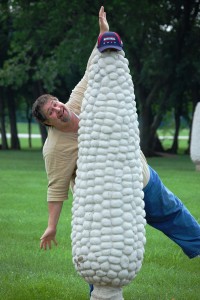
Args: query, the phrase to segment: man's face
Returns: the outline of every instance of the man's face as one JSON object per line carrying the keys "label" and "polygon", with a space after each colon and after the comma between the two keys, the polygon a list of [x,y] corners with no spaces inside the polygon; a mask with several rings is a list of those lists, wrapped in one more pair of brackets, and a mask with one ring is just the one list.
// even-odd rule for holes
{"label": "man's face", "polygon": [[66,123],[70,121],[71,113],[62,102],[58,101],[55,97],[54,99],[51,99],[43,106],[42,111],[45,116],[46,116],[47,120],[45,123],[58,129],[63,126],[66,126],[65,122]]}

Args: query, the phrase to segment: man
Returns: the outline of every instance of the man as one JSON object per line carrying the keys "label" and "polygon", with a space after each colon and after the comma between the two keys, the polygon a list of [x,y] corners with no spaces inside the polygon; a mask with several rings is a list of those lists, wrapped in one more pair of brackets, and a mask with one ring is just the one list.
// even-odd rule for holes
{"label": "man", "polygon": [[[41,238],[41,242],[40,247],[44,249],[51,248],[52,240],[57,246],[56,235],[56,228],[62,208],[63,201],[66,200],[70,184],[73,190],[75,177],[78,148],[77,137],[79,118],[83,96],[87,86],[88,69],[92,58],[98,50],[96,47],[93,51],[89,60],[85,75],[72,92],[69,100],[66,105],[62,103],[56,98],[50,95],[43,95],[36,100],[33,106],[33,114],[37,120],[48,127],[48,137],[43,148],[43,152],[48,180],[48,205],[49,213],[48,226]],[[156,172],[152,168],[148,166],[145,158],[141,152],[141,158],[143,166],[143,186],[146,217],[147,223],[155,228],[160,230],[181,247],[185,254],[190,258],[197,257],[200,253],[200,226],[179,199],[170,191],[164,186]],[[99,14],[100,35],[106,33],[109,29],[106,18],[106,14],[103,7],[101,7]]]}

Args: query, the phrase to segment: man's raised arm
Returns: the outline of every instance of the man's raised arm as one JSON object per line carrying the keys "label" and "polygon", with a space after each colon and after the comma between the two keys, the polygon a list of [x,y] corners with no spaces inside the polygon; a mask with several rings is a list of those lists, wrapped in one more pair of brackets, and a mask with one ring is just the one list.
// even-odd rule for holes
{"label": "man's raised arm", "polygon": [[[69,105],[77,115],[79,115],[81,108],[82,102],[84,95],[84,93],[87,87],[88,79],[88,71],[92,60],[95,55],[96,51],[98,51],[97,47],[97,43],[96,43],[94,48],[88,60],[88,61],[85,73],[83,77],[80,82],[76,85],[71,94],[68,103]],[[107,21],[106,14],[105,10],[104,12],[104,7],[102,6],[99,11],[99,35],[107,31],[109,31],[109,25]]]}

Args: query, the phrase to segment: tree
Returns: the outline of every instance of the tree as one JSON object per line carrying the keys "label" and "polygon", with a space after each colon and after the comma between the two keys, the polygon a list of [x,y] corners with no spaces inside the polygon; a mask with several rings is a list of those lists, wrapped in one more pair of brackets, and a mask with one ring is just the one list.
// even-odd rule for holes
{"label": "tree", "polygon": [[[141,140],[141,146],[144,152],[147,156],[153,153],[153,141],[156,135],[156,131],[163,117],[168,109],[174,108],[176,111],[176,117],[180,113],[181,101],[183,100],[191,101],[191,97],[189,98],[184,96],[191,86],[187,79],[187,84],[180,84],[186,81],[187,76],[196,77],[199,72],[198,63],[193,63],[193,70],[192,74],[190,64],[199,54],[199,47],[195,45],[199,38],[199,21],[198,17],[199,7],[199,1],[157,1],[151,2],[144,0],[139,2],[136,1],[129,3],[129,10],[127,10],[127,1],[120,1],[117,12],[115,8],[114,10],[116,15],[120,15],[122,19],[114,21],[114,26],[119,33],[123,27],[127,30],[120,35],[124,38],[131,70],[134,70],[134,80],[140,120]],[[179,125],[176,129],[175,140],[177,140]],[[126,20],[126,27],[122,22],[121,20]],[[179,104],[176,106],[177,100]]]}
{"label": "tree", "polygon": [[6,150],[8,149],[7,137],[6,136],[5,119],[5,112],[4,107],[5,107],[3,94],[3,90],[4,89],[0,88],[0,128],[2,144],[1,145],[1,149]]}
{"label": "tree", "polygon": [[[187,116],[189,121],[190,115],[188,111],[194,104],[194,94],[199,96],[199,48],[198,43],[200,36],[198,12],[199,14],[199,0],[186,1],[159,0],[153,1],[143,0],[139,1],[113,0],[105,5],[110,25],[110,30],[117,31],[121,36],[124,43],[124,48],[129,61],[134,83],[139,115],[142,149],[147,156],[153,154],[158,143],[157,130],[160,125],[164,115],[169,111],[173,110],[176,117],[176,128],[173,145],[171,151],[177,153],[180,122],[181,115]],[[64,0],[35,1],[14,0],[2,2],[1,6],[6,8],[5,14],[0,14],[0,20],[4,26],[8,38],[4,53],[0,60],[0,85],[5,89],[10,89],[20,96],[14,99],[24,99],[28,108],[37,97],[46,92],[54,94],[64,102],[66,102],[72,89],[80,79],[84,72],[87,61],[96,39],[98,30],[97,13],[99,9],[99,2],[89,0],[81,3],[77,0],[71,0],[70,5]],[[0,32],[0,40],[4,38]],[[44,133],[43,140],[45,139],[46,133]],[[16,100],[16,106],[20,105]]]}

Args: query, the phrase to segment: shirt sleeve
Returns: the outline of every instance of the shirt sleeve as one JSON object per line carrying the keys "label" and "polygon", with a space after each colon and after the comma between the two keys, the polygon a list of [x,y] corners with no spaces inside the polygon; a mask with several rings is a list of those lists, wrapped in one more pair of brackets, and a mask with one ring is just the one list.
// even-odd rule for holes
{"label": "shirt sleeve", "polygon": [[150,177],[150,173],[148,165],[146,158],[143,153],[144,152],[140,151],[142,165],[143,167],[143,188],[148,184]]}
{"label": "shirt sleeve", "polygon": [[56,148],[48,148],[43,152],[46,172],[48,180],[47,201],[63,201],[68,199],[68,194],[71,181],[74,180],[76,170],[77,154],[77,140],[66,142],[62,143],[60,140],[60,144]]}

